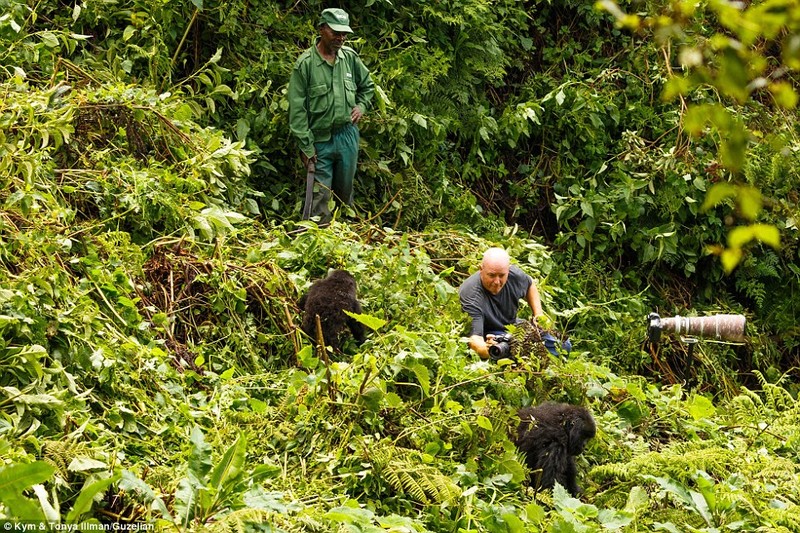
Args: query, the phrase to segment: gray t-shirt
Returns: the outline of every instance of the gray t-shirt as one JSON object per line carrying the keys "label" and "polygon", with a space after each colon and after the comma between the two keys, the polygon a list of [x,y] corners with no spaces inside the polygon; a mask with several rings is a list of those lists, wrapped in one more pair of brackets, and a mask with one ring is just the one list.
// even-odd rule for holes
{"label": "gray t-shirt", "polygon": [[487,333],[504,331],[506,326],[517,322],[517,315],[520,299],[524,298],[533,282],[532,278],[515,265],[511,265],[507,282],[497,295],[492,294],[483,287],[480,280],[480,272],[476,272],[464,281],[459,289],[459,294],[462,310],[471,317],[471,327],[469,336],[479,335],[484,337]]}

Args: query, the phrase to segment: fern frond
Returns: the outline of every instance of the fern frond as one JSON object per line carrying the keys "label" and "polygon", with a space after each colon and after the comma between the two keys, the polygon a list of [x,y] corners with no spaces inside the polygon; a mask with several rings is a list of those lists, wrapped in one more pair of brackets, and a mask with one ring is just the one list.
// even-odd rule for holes
{"label": "fern frond", "polygon": [[790,411],[796,407],[797,403],[788,390],[780,386],[773,384],[768,384],[763,390],[768,405],[771,410],[775,412],[781,412]]}
{"label": "fern frond", "polygon": [[[773,456],[762,456],[748,469],[754,478],[764,480],[764,482],[776,487],[785,486],[787,489],[787,493],[793,492],[797,477],[797,467],[794,461],[786,458]],[[797,511],[800,512],[800,507]]]}
{"label": "fern frond", "polygon": [[[393,470],[392,467],[398,463],[393,463],[395,464],[383,470],[387,475],[387,479],[394,488],[404,492],[417,501],[426,504],[431,502],[426,494],[423,484],[425,481],[425,476],[414,476],[413,471],[405,470]],[[419,482],[415,477],[420,477]]]}
{"label": "fern frond", "polygon": [[272,526],[272,531],[283,531],[289,533],[309,533],[329,531],[324,525],[306,515],[296,516],[284,515],[271,511],[261,509],[245,508],[231,512],[213,523],[206,526],[203,530],[212,533],[249,533],[262,530],[264,525]]}
{"label": "fern frond", "polygon": [[[782,386],[781,382],[771,383],[757,370],[753,370],[754,375],[761,385],[761,395],[742,386],[740,395],[733,399],[732,404],[738,409],[749,408],[750,412],[746,414],[745,419],[756,418],[763,418],[764,412],[775,416],[779,414],[783,415],[800,412],[800,404],[787,389]],[[750,399],[744,400],[743,397]]]}
{"label": "fern frond", "polygon": [[278,525],[282,528],[282,524],[274,524],[272,520],[273,513],[264,510],[247,508],[234,511],[226,515],[206,528],[206,531],[213,533],[251,533],[253,524],[263,524]]}
{"label": "fern frond", "polygon": [[763,412],[763,403],[759,397],[745,388],[743,388],[741,393],[731,400],[730,408],[731,408],[732,420],[747,420],[752,418],[756,413]]}
{"label": "fern frond", "polygon": [[732,465],[737,463],[738,451],[716,446],[709,447],[707,443],[703,443],[701,447],[694,449],[690,446],[676,446],[666,449],[661,452],[650,452],[634,458],[626,463],[613,463],[595,466],[590,472],[591,477],[603,480],[613,479],[626,482],[637,480],[642,475],[651,475],[659,477],[667,476],[682,482],[687,482],[691,473],[701,470],[719,477],[727,477]]}
{"label": "fern frond", "polygon": [[63,441],[45,441],[42,445],[42,459],[56,468],[61,477],[68,477],[68,467],[76,457],[91,457],[96,454],[96,451],[89,450],[88,443],[69,440]]}
{"label": "fern frond", "polygon": [[[762,510],[762,520],[768,522],[771,527],[768,531],[780,533],[786,533],[800,531],[800,506],[794,505],[789,505],[788,507],[782,508],[768,507]],[[766,531],[765,527],[763,530]]]}
{"label": "fern frond", "polygon": [[460,487],[436,467],[423,462],[422,456],[418,451],[389,445],[385,445],[369,450],[368,454],[377,473],[395,490],[405,494],[416,501],[424,504],[450,502],[460,497],[461,493]]}
{"label": "fern frond", "polygon": [[535,494],[535,501],[545,506],[550,508],[554,507],[552,492],[551,490],[540,490],[529,486],[525,489],[527,493],[532,499]]}

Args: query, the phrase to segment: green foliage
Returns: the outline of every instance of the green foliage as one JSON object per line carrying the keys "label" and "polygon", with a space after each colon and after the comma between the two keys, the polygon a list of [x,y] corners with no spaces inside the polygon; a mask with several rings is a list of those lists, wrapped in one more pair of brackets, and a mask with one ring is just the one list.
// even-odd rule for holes
{"label": "green foliage", "polygon": [[[797,43],[800,27],[793,13],[798,6],[795,1],[769,0],[752,4],[737,5],[728,2],[716,1],[701,5],[678,4],[672,12],[665,9],[641,21],[636,17],[626,16],[615,2],[600,2],[601,6],[614,14],[620,24],[635,29],[644,27],[652,29],[657,39],[667,46],[676,45],[683,75],[671,72],[661,97],[666,101],[679,98],[683,104],[688,98],[696,99],[686,106],[682,119],[686,132],[695,137],[710,133],[715,136],[719,164],[729,170],[732,178],[740,178],[755,138],[763,135],[759,121],[747,112],[741,117],[741,108],[759,113],[760,105],[789,110],[796,109],[798,95],[793,85],[798,64],[796,57]],[[780,228],[768,223],[753,223],[762,210],[761,192],[750,187],[738,187],[722,181],[711,187],[703,207],[707,209],[732,196],[736,199],[739,214],[749,225],[735,227],[729,232],[727,246],[715,246],[710,251],[720,256],[725,272],[731,272],[743,259],[746,245],[753,241],[780,248]],[[772,148],[779,152],[787,145],[796,144],[796,135],[788,139],[780,134],[772,136]]]}
{"label": "green foliage", "polygon": [[[726,3],[622,2],[620,7],[652,12],[663,9],[697,41],[704,67],[676,77],[672,52],[690,60],[692,49],[671,50],[655,37],[622,31],[606,13],[585,2],[455,0],[443,2],[365,1],[350,6],[356,33],[351,40],[379,83],[376,106],[365,118],[356,202],[325,229],[299,219],[302,179],[286,122],[285,86],[294,60],[313,40],[320,2],[89,2],[73,6],[5,0],[0,22],[0,388],[0,517],[63,523],[139,522],[194,531],[487,531],[796,530],[799,526],[797,363],[797,127],[791,86],[794,50],[784,4],[763,1],[738,12]],[[573,340],[573,353],[501,366],[478,360],[463,341],[467,325],[456,291],[489,245],[501,245],[536,279],[548,317]],[[513,444],[517,407],[548,400],[587,405],[598,421],[598,434],[577,461],[583,495],[575,499],[560,488],[535,494],[527,488],[525,463]],[[298,330],[300,293],[331,268],[347,268],[356,277],[368,339],[360,346],[346,342],[343,354],[319,354]],[[689,348],[670,338],[656,350],[644,347],[644,319],[650,311],[709,313],[730,309],[748,314],[750,339],[744,348],[710,343]],[[747,251],[731,276],[705,250],[709,242]],[[753,75],[767,84],[736,89]],[[781,34],[781,53],[765,45]]]}
{"label": "green foliage", "polygon": [[33,501],[22,494],[24,490],[41,483],[47,480],[53,474],[53,467],[42,462],[36,462],[28,464],[14,464],[0,469],[0,498],[6,509],[6,515],[10,518],[44,522],[46,517],[43,509]]}

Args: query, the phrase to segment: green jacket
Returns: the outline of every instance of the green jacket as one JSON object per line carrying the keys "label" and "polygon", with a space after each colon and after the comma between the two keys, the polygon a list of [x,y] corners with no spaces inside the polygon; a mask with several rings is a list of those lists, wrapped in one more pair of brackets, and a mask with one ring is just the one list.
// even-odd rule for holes
{"label": "green jacket", "polygon": [[288,92],[290,130],[297,139],[301,150],[310,158],[315,154],[314,143],[328,141],[331,137],[331,130],[350,123],[350,114],[353,107],[358,105],[363,113],[367,111],[374,92],[374,84],[367,69],[357,54],[352,48],[345,46],[339,50],[334,65],[330,65],[318,52],[315,41],[315,45],[304,51],[296,61],[290,78]]}

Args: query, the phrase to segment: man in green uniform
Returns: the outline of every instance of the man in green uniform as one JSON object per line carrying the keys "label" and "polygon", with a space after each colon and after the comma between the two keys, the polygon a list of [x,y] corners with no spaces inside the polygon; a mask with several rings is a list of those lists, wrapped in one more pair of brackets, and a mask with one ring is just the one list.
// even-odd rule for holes
{"label": "man in green uniform", "polygon": [[291,75],[288,89],[290,130],[298,141],[303,162],[307,169],[313,163],[315,170],[314,194],[309,216],[319,217],[319,224],[327,224],[333,218],[328,205],[332,191],[341,202],[351,205],[353,197],[353,182],[357,165],[359,136],[358,123],[368,108],[374,92],[374,84],[366,67],[353,49],[344,45],[345,38],[351,32],[348,14],[342,9],[330,8],[323,11],[319,22],[319,34],[314,45],[302,53],[296,62]]}

